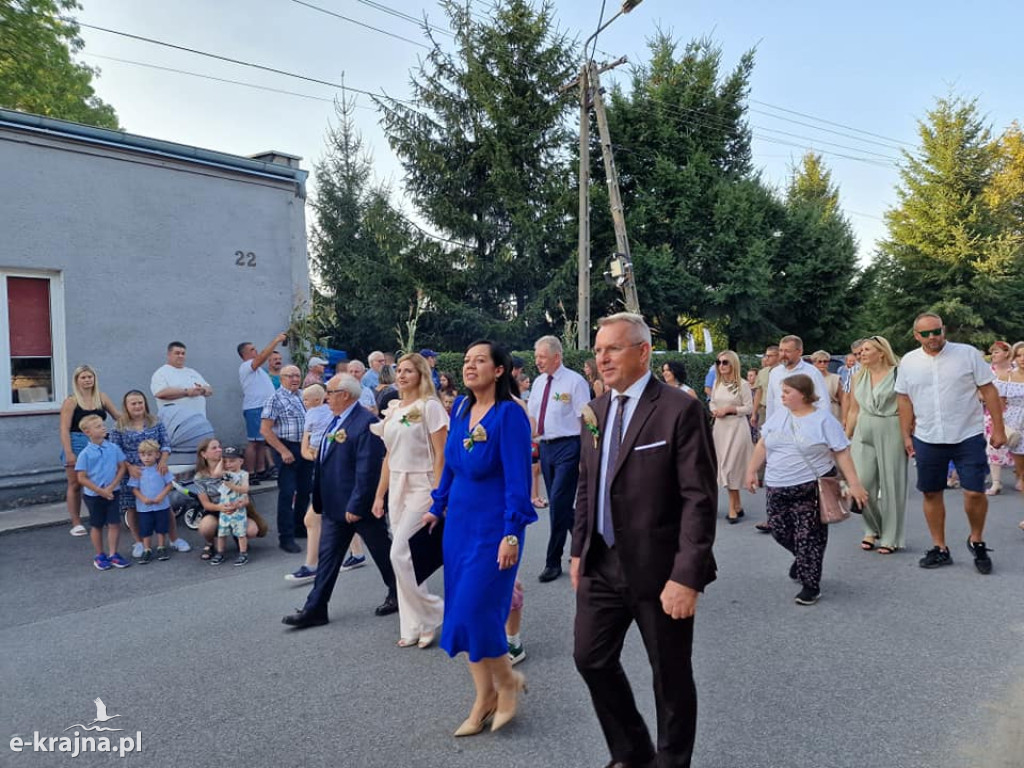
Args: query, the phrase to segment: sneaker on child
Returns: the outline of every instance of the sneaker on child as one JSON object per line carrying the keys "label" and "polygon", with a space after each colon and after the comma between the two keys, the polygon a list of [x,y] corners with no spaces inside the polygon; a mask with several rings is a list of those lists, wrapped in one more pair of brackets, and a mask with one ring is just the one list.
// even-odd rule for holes
{"label": "sneaker on child", "polygon": [[172,542],[171,541],[171,546],[179,552],[188,552],[192,549],[190,544],[184,539],[180,537]]}
{"label": "sneaker on child", "polygon": [[110,570],[113,567],[105,554],[99,554],[94,557],[94,567],[102,571]]}
{"label": "sneaker on child", "polygon": [[140,564],[148,564],[152,559],[153,555],[153,551],[150,549],[143,549],[143,551],[137,559]]}
{"label": "sneaker on child", "polygon": [[508,657],[511,665],[514,666],[523,661],[526,656],[525,649],[522,643],[517,644],[509,643],[508,646]]}
{"label": "sneaker on child", "polygon": [[140,541],[134,543],[131,554],[133,558],[138,559],[142,557],[145,549],[144,543]]}
{"label": "sneaker on child", "polygon": [[209,564],[213,566],[220,565],[225,559],[223,554],[219,553],[215,553],[210,559]]}
{"label": "sneaker on child", "polygon": [[249,561],[249,557],[247,553],[240,553],[234,562],[234,566],[242,566],[246,565]]}
{"label": "sneaker on child", "polygon": [[366,561],[366,555],[360,556],[349,555],[343,562],[340,569],[342,571],[346,571],[358,568],[364,566]]}
{"label": "sneaker on child", "polygon": [[166,561],[170,559],[170,554],[167,547],[162,546],[158,546],[156,551],[156,555],[157,559],[162,561]]}
{"label": "sneaker on child", "polygon": [[120,554],[115,552],[115,553],[109,556],[108,561],[113,567],[121,569],[131,566],[131,562],[122,557]]}
{"label": "sneaker on child", "polygon": [[285,580],[297,583],[307,583],[316,579],[316,569],[303,565],[296,571],[285,575]]}

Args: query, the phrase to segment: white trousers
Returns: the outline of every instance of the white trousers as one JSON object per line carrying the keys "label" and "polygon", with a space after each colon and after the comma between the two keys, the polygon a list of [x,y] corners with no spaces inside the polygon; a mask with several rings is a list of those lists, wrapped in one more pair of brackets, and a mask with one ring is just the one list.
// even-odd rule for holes
{"label": "white trousers", "polygon": [[428,472],[390,472],[388,509],[392,532],[391,560],[396,576],[401,638],[414,639],[439,627],[443,618],[443,599],[430,593],[425,583],[417,585],[408,540],[423,527],[422,517],[431,507],[432,474]]}

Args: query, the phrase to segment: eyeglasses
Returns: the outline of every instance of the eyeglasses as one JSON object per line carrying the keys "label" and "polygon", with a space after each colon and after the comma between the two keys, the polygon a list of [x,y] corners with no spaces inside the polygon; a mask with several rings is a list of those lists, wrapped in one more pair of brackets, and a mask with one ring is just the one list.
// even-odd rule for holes
{"label": "eyeglasses", "polygon": [[716,365],[719,366],[729,365],[731,364],[729,360],[716,360]]}
{"label": "eyeglasses", "polygon": [[940,327],[936,329],[926,330],[920,330],[916,332],[923,338],[934,337],[941,336],[944,332],[944,327],[940,326]]}
{"label": "eyeglasses", "polygon": [[345,390],[339,389],[326,389],[324,394],[328,395],[335,394],[343,391]]}

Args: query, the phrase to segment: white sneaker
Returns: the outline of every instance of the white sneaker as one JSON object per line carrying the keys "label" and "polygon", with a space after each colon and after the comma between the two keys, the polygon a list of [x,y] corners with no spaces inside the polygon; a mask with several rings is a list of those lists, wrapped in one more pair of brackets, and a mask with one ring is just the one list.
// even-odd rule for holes
{"label": "white sneaker", "polygon": [[132,550],[132,557],[138,559],[142,557],[145,548],[143,542],[139,541],[134,544]]}
{"label": "white sneaker", "polygon": [[88,531],[83,525],[79,524],[72,527],[69,532],[71,536],[79,537],[87,535]]}
{"label": "white sneaker", "polygon": [[170,543],[178,552],[188,552],[192,549],[189,543],[181,537]]}

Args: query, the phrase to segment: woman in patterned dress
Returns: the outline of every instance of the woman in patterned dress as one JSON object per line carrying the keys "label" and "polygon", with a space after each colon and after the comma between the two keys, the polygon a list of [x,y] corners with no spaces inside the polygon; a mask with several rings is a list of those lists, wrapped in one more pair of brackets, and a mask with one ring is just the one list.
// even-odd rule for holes
{"label": "woman in patterned dress", "polygon": [[[1014,461],[1007,447],[995,449],[987,442],[986,449],[991,479],[990,487],[986,491],[986,495],[997,495],[1002,491],[1001,473],[1003,467],[1014,467]],[[1006,341],[995,341],[989,349],[992,370],[997,379],[1009,373],[1012,367],[1011,348]],[[991,438],[992,422],[991,416],[986,408],[984,416],[984,427],[986,442]]]}
{"label": "woman in patterned dress", "polygon": [[[996,378],[995,385],[1004,405],[1003,419],[1007,434],[1012,430],[1020,435],[1024,435],[1024,342],[1016,342],[1011,351],[1014,367]],[[1014,446],[1009,448],[1009,454],[1014,464],[1017,477],[1016,487],[1018,491],[1024,492],[1024,437],[1020,437]]]}

